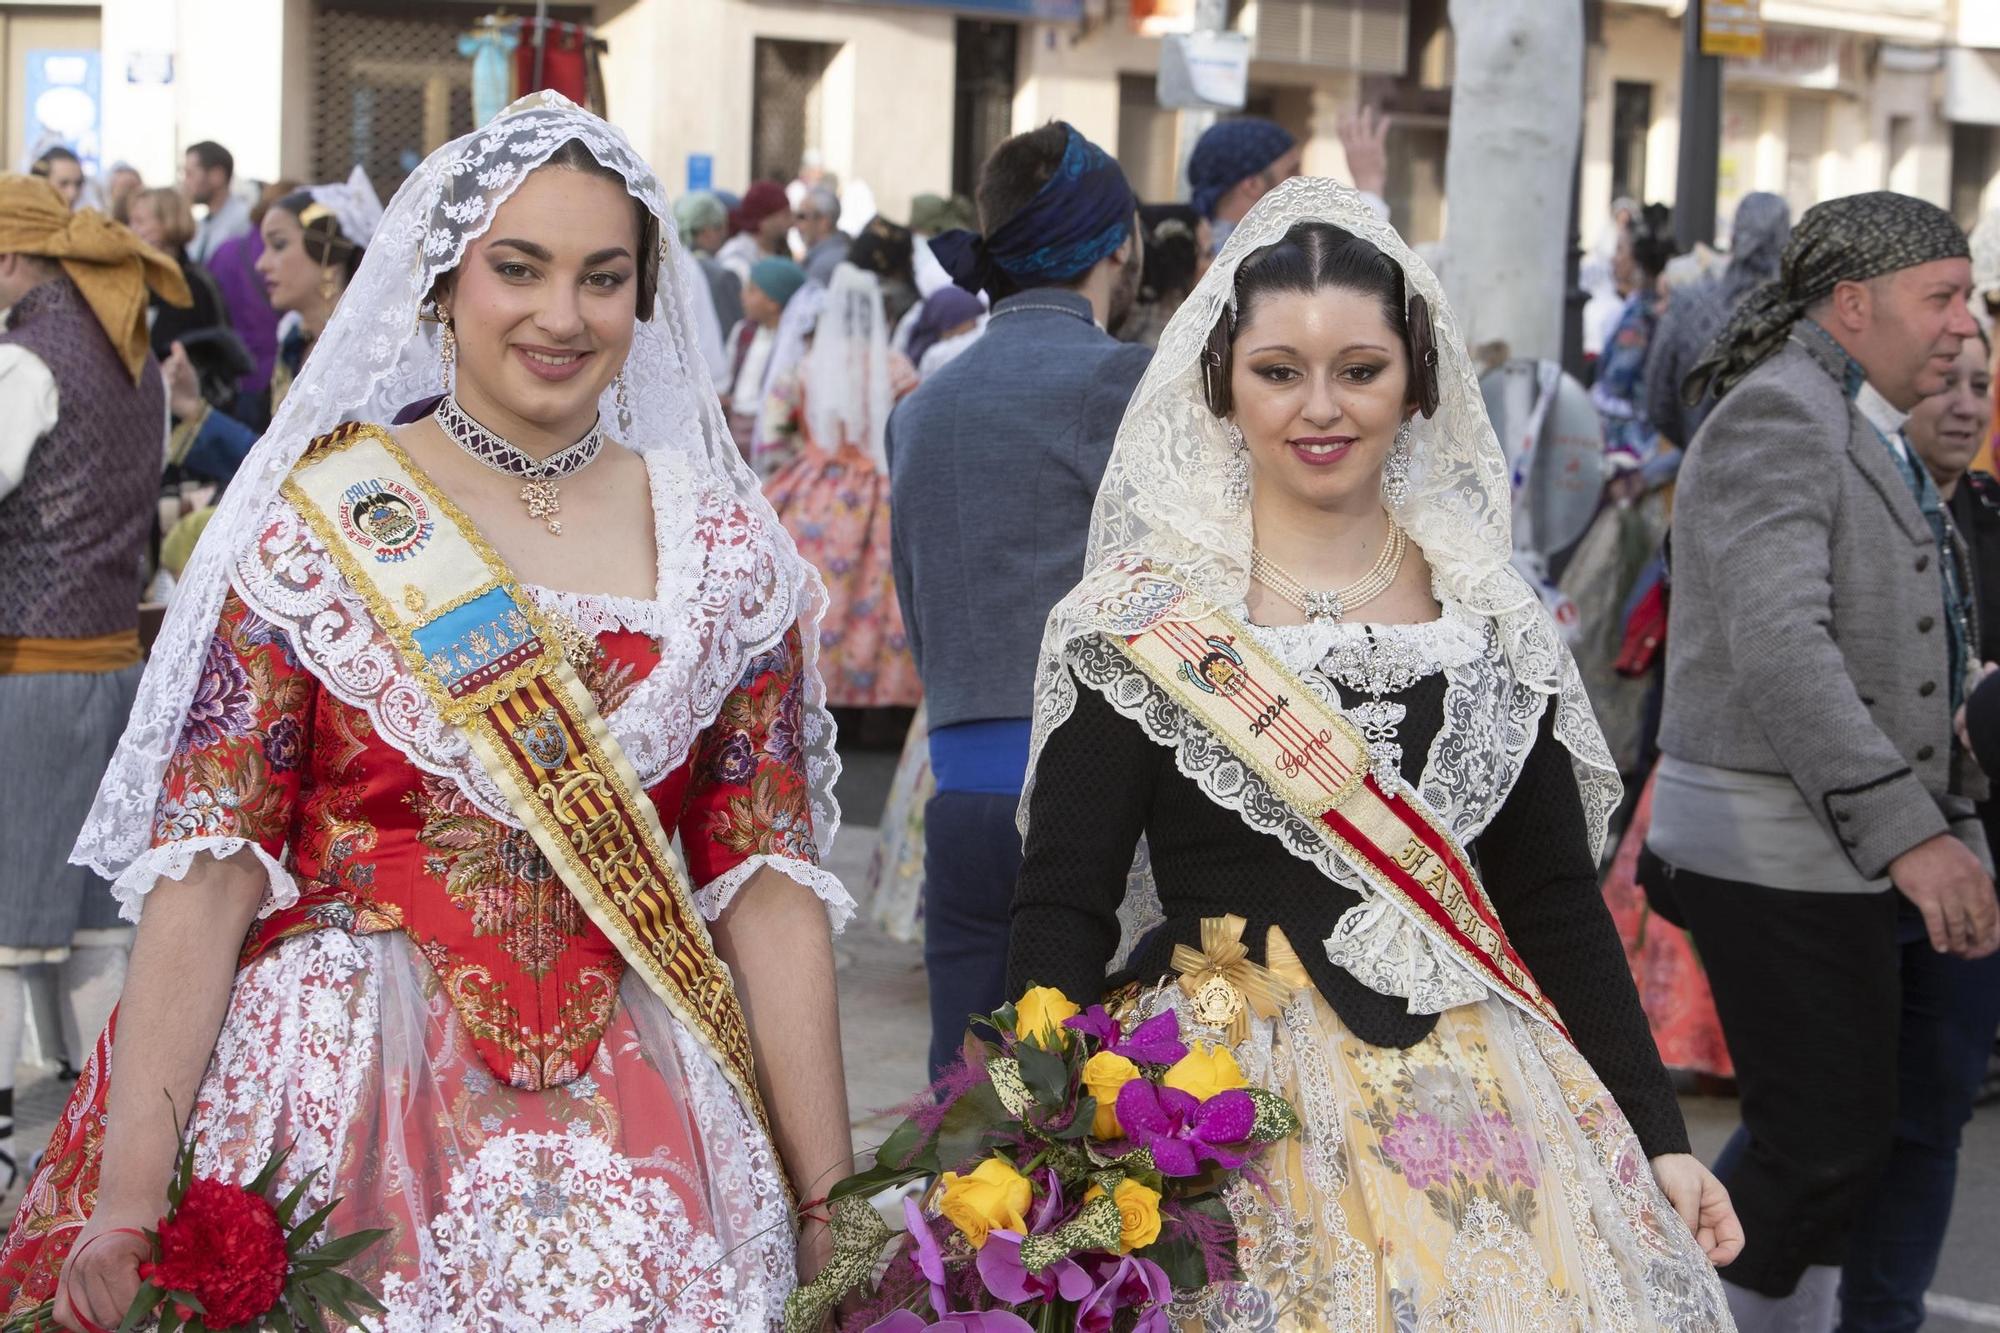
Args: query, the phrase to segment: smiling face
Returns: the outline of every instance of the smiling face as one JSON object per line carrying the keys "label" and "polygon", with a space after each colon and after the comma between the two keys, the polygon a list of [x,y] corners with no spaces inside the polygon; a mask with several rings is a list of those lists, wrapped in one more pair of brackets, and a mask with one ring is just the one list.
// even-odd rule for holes
{"label": "smiling face", "polygon": [[1231,353],[1232,414],[1247,443],[1255,497],[1326,510],[1357,512],[1379,506],[1382,464],[1411,409],[1409,357],[1402,338],[1389,323],[1378,295],[1331,285],[1313,292],[1277,291],[1257,295],[1238,330]]}
{"label": "smiling face", "polygon": [[1966,339],[1957,358],[1948,369],[1944,390],[1923,399],[1908,417],[1905,427],[1906,437],[1941,488],[1950,486],[1962,476],[1982,446],[1992,414],[1992,378],[1984,339],[1975,337]]}
{"label": "smiling face", "polygon": [[580,437],[595,419],[598,399],[624,364],[636,327],[640,230],[634,202],[620,184],[599,175],[548,165],[530,175],[497,210],[492,225],[469,249],[441,296],[440,305],[449,312],[457,340],[457,397],[470,414],[505,436],[520,425]]}

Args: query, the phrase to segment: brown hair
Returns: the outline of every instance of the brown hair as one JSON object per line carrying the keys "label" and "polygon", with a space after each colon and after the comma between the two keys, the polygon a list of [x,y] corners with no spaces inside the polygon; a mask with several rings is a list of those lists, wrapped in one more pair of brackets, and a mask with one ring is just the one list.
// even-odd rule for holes
{"label": "brown hair", "polygon": [[1233,310],[1225,309],[1213,328],[1202,357],[1205,401],[1218,418],[1233,410],[1231,382],[1233,343],[1257,298],[1281,291],[1309,295],[1330,286],[1379,298],[1385,320],[1409,353],[1410,395],[1425,418],[1433,415],[1440,401],[1435,336],[1427,301],[1420,293],[1407,295],[1402,266],[1370,242],[1329,223],[1310,221],[1293,226],[1282,239],[1250,255],[1236,270]]}
{"label": "brown hair", "polygon": [[154,187],[141,190],[128,201],[128,216],[130,208],[142,203],[148,204],[154,211],[164,232],[165,247],[171,250],[186,246],[196,234],[196,227],[190,205],[177,189]]}

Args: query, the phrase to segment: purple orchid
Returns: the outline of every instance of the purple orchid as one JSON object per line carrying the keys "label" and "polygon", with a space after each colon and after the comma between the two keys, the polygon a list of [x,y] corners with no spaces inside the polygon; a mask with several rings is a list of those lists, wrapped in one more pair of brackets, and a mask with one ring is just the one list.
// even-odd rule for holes
{"label": "purple orchid", "polygon": [[929,1283],[933,1311],[941,1314],[948,1309],[947,1272],[944,1253],[918,1203],[913,1199],[905,1198],[904,1203],[905,1218],[914,1243],[914,1257],[916,1266]]}
{"label": "purple orchid", "polygon": [[1255,1121],[1255,1102],[1242,1090],[1225,1090],[1204,1101],[1178,1089],[1156,1085],[1144,1079],[1133,1079],[1120,1089],[1116,1105],[1117,1117],[1133,1144],[1148,1150],[1161,1174],[1172,1178],[1197,1175],[1202,1161],[1212,1161],[1229,1170],[1240,1166],[1248,1159],[1234,1149],[1250,1137]]}
{"label": "purple orchid", "polygon": [[1078,1333],[1108,1333],[1120,1311],[1137,1309],[1141,1313],[1131,1333],[1171,1333],[1167,1306],[1172,1298],[1172,1285],[1164,1270],[1151,1261],[1130,1254],[1098,1263],[1093,1274],[1096,1284],[1079,1307],[1075,1326]]}
{"label": "purple orchid", "polygon": [[996,1229],[988,1232],[987,1242],[978,1252],[976,1266],[987,1291],[995,1298],[1010,1305],[1045,1304],[1057,1298],[1072,1302],[1080,1301],[1093,1290],[1093,1279],[1076,1261],[1067,1258],[1059,1260],[1038,1274],[1029,1274],[1020,1258],[1021,1234],[1010,1230]]}
{"label": "purple orchid", "polygon": [[1083,1013],[1065,1021],[1065,1026],[1097,1040],[1102,1050],[1125,1057],[1139,1064],[1172,1065],[1187,1056],[1187,1047],[1179,1039],[1178,1017],[1175,1011],[1168,1010],[1140,1024],[1128,1035],[1102,1005],[1094,1005]]}
{"label": "purple orchid", "polygon": [[923,1317],[906,1310],[899,1310],[869,1326],[865,1333],[1034,1333],[1033,1327],[1018,1316],[1005,1311],[984,1311],[948,1315],[935,1322],[926,1321]]}

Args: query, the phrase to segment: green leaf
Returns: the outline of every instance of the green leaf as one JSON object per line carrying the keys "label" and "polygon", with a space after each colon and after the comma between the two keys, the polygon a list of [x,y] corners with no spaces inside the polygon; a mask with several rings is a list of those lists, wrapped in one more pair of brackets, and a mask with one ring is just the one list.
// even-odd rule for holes
{"label": "green leaf", "polygon": [[1162,1238],[1142,1251],[1143,1256],[1162,1268],[1176,1292],[1198,1289],[1208,1285],[1206,1264],[1200,1249],[1187,1229],[1183,1228],[1176,1234]]}
{"label": "green leaf", "polygon": [[166,1297],[166,1291],[150,1282],[142,1282],[124,1318],[118,1326],[117,1333],[130,1333],[154,1311]]}
{"label": "green leaf", "polygon": [[1086,1138],[1092,1131],[1097,1102],[1094,1097],[1084,1093],[1077,1101],[1075,1113],[1068,1124],[1061,1129],[1049,1132],[1049,1137],[1060,1142],[1072,1142]]}
{"label": "green leaf", "polygon": [[287,1235],[287,1256],[299,1254],[306,1249],[311,1239],[323,1225],[340,1200],[335,1198],[313,1213]]}
{"label": "green leaf", "polygon": [[1069,1091],[1069,1071],[1066,1063],[1060,1055],[1033,1042],[1016,1043],[1014,1052],[1023,1080],[1038,1106],[1050,1111],[1064,1105]]}
{"label": "green leaf", "polygon": [[933,1157],[927,1152],[923,1159],[911,1168],[876,1167],[849,1177],[830,1188],[827,1196],[829,1204],[856,1195],[869,1197],[883,1190],[934,1174],[939,1169]]}
{"label": "green leaf", "polygon": [[940,1169],[958,1170],[983,1155],[990,1139],[1009,1119],[991,1083],[975,1084],[946,1112],[940,1124],[936,1142],[935,1157]]}
{"label": "green leaf", "polygon": [[320,1169],[315,1169],[295,1184],[293,1188],[277,1206],[276,1211],[280,1225],[289,1230],[293,1216],[312,1184],[320,1174]]}
{"label": "green leaf", "polygon": [[312,1333],[328,1333],[327,1325],[316,1301],[309,1300],[304,1302],[298,1312],[301,1320]]}
{"label": "green leaf", "polygon": [[356,1232],[330,1241],[314,1249],[308,1257],[315,1262],[333,1266],[344,1264],[359,1255],[386,1235],[387,1230],[377,1230]]}
{"label": "green leaf", "polygon": [[249,1192],[263,1196],[291,1154],[292,1146],[288,1144],[271,1155],[255,1178],[245,1187]]}
{"label": "green leaf", "polygon": [[888,1136],[876,1150],[875,1163],[901,1169],[915,1165],[914,1158],[929,1142],[922,1126],[915,1119],[905,1119]]}
{"label": "green leaf", "polygon": [[184,1326],[183,1322],[178,1313],[177,1307],[170,1302],[161,1311],[158,1333],[180,1333]]}

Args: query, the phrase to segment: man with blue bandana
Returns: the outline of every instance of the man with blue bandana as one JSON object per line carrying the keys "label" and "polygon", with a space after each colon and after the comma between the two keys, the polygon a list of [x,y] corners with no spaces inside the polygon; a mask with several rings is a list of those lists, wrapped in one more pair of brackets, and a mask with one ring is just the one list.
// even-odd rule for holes
{"label": "man with blue bandana", "polygon": [[1003,1003],[1011,900],[1022,851],[1014,817],[1025,774],[1035,667],[1044,623],[1052,606],[1081,576],[1091,509],[1124,410],[1152,354],[1147,347],[1118,343],[1109,333],[1131,308],[1142,266],[1136,198],[1115,159],[1059,121],[1002,143],[984,165],[976,197],[982,232],[951,231],[930,241],[932,252],[958,285],[993,301],[986,334],[899,405],[889,423],[892,547],[898,598],[926,697],[936,794],[926,808],[924,918],[933,1028],[930,1058],[933,1075],[956,1057],[970,1014],[990,1012]]}
{"label": "man with blue bandana", "polygon": [[[1211,224],[1212,252],[1218,255],[1229,234],[1260,198],[1278,185],[1301,173],[1302,149],[1291,133],[1272,121],[1257,117],[1238,117],[1216,123],[1203,133],[1189,159],[1187,169],[1192,204]],[[1338,131],[1347,158],[1349,175],[1371,209],[1386,221],[1390,210],[1381,197],[1386,186],[1386,137],[1390,120],[1370,107],[1341,121]]]}

